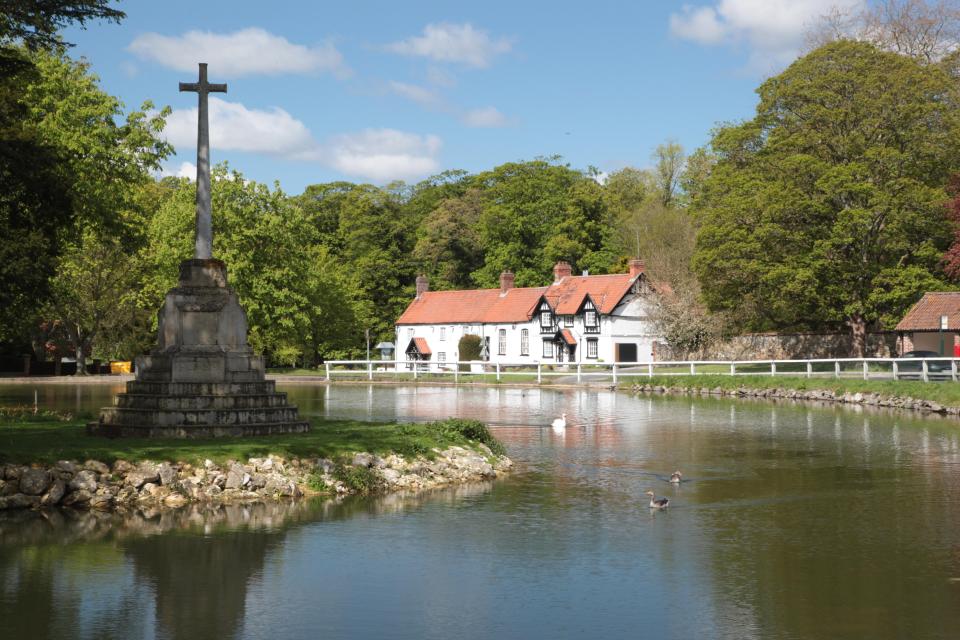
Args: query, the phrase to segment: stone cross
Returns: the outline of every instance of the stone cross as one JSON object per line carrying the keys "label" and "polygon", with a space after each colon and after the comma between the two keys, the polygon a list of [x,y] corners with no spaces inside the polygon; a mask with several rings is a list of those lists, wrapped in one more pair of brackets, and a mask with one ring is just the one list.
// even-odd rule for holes
{"label": "stone cross", "polygon": [[199,63],[199,81],[195,83],[179,83],[179,91],[198,92],[198,134],[197,155],[195,259],[210,259],[212,255],[212,234],[209,147],[208,92],[227,92],[227,84],[210,84],[207,80],[207,63]]}

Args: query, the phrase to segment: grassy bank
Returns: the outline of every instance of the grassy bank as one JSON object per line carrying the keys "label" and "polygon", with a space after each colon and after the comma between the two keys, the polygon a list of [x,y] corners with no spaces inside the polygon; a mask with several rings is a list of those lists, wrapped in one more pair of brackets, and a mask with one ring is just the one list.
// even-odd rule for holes
{"label": "grassy bank", "polygon": [[313,420],[310,433],[246,438],[222,438],[206,440],[150,439],[107,439],[86,436],[84,426],[86,421],[52,414],[33,416],[29,412],[0,411],[0,462],[35,463],[50,463],[65,459],[82,461],[92,459],[108,463],[121,459],[133,462],[146,459],[194,462],[210,459],[219,464],[231,459],[240,460],[272,454],[287,457],[336,459],[354,452],[368,452],[382,455],[395,453],[408,457],[423,455],[430,457],[432,448],[445,448],[453,445],[474,446],[482,441],[496,453],[503,453],[502,445],[491,436],[485,425],[477,421],[453,420],[432,423],[384,424],[342,420],[336,421]]}
{"label": "grassy bank", "polygon": [[631,379],[620,384],[619,388],[629,390],[636,384],[660,386],[678,389],[712,389],[719,388],[730,391],[740,388],[757,389],[792,389],[800,391],[825,390],[839,394],[850,393],[879,394],[886,397],[909,397],[920,400],[927,400],[947,406],[960,406],[960,384],[949,382],[934,382],[879,380],[792,377],[788,376],[749,376],[697,375],[693,376],[659,376]]}

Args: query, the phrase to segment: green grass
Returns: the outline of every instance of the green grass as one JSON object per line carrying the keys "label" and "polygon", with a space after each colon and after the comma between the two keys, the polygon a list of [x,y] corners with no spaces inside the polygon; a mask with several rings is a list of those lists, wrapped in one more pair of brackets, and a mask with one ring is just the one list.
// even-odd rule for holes
{"label": "green grass", "polygon": [[719,375],[701,375],[681,377],[655,375],[651,378],[644,377],[630,378],[621,382],[620,387],[627,390],[635,384],[647,384],[682,389],[722,388],[728,391],[742,387],[753,389],[829,390],[835,393],[877,393],[883,396],[911,397],[915,399],[929,400],[947,406],[960,406],[960,384],[949,382],[933,382],[881,380],[839,379],[826,377],[756,376],[735,377]]}
{"label": "green grass", "polygon": [[34,417],[25,415],[15,419],[0,421],[0,461],[23,463],[50,463],[64,459],[80,460],[93,459],[109,463],[121,458],[132,462],[145,459],[179,461],[195,463],[207,459],[220,462],[273,455],[302,458],[319,457],[338,459],[355,452],[363,451],[382,455],[397,453],[407,456],[424,455],[431,458],[433,447],[444,448],[453,445],[472,446],[489,436],[488,446],[496,452],[502,445],[491,437],[484,424],[474,421],[451,420],[433,423],[385,424],[354,421],[335,421],[313,420],[310,433],[246,438],[222,438],[203,440],[151,439],[110,439],[87,436],[81,420],[60,421],[53,417]]}
{"label": "green grass", "polygon": [[301,376],[325,376],[325,371],[322,367],[313,369],[303,368],[289,368],[274,367],[270,368],[267,368],[266,373],[278,375]]}

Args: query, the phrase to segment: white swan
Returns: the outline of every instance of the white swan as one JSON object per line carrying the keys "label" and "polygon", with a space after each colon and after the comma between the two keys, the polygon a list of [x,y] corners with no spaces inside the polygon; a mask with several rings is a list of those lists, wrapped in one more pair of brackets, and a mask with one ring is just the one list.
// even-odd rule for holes
{"label": "white swan", "polygon": [[566,425],[566,413],[564,412],[560,418],[555,419],[552,423],[552,427],[555,432],[564,432]]}

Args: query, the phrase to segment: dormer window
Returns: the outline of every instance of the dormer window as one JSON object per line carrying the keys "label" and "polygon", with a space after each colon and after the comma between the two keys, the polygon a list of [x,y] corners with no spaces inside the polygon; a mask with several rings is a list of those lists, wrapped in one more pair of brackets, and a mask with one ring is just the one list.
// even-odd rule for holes
{"label": "dormer window", "polygon": [[592,302],[588,300],[584,306],[584,329],[585,333],[599,333],[600,329],[599,316]]}
{"label": "dormer window", "polygon": [[541,329],[551,329],[553,326],[553,315],[548,303],[542,302],[540,306],[540,310],[539,312]]}

